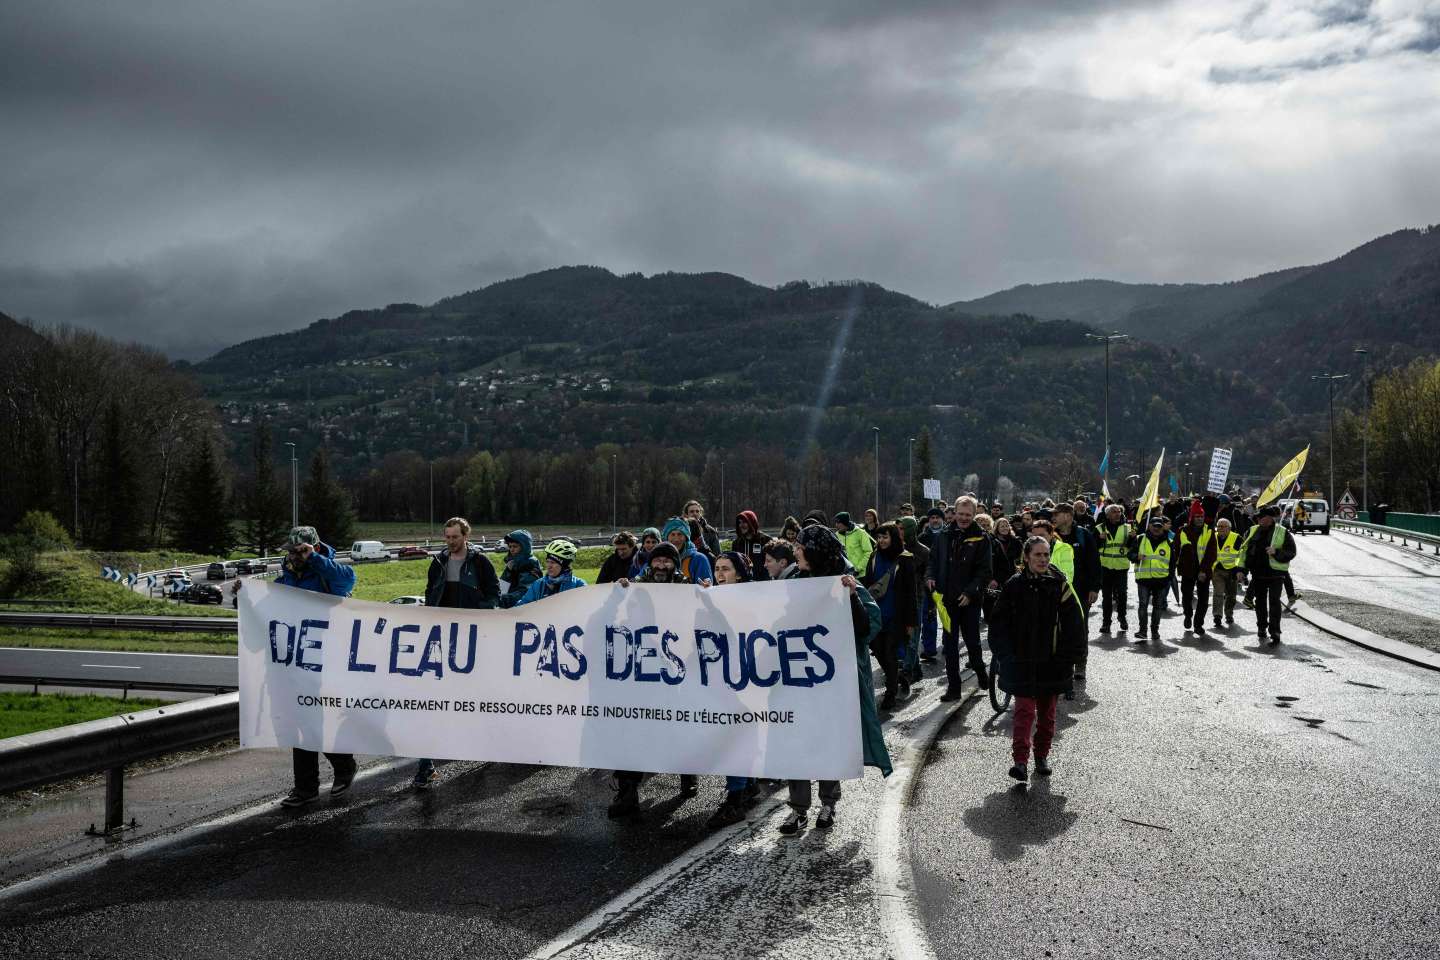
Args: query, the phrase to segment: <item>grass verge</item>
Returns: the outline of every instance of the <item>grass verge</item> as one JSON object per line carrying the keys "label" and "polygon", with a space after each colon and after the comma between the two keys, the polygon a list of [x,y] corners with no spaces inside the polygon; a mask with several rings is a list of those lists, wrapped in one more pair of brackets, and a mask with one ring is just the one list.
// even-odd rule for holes
{"label": "grass verge", "polygon": [[201,633],[149,633],[141,631],[115,630],[83,631],[44,627],[17,627],[7,628],[0,638],[0,647],[98,650],[116,652],[180,653],[237,655],[237,638],[235,634]]}
{"label": "grass verge", "polygon": [[50,693],[35,694],[19,692],[0,692],[0,739],[161,706],[171,701],[133,698],[125,700],[115,697]]}

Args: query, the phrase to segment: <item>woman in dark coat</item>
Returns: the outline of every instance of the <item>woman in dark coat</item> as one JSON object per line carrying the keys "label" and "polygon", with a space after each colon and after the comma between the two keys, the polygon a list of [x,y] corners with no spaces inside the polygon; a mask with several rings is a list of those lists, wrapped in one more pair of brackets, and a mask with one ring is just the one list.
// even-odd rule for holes
{"label": "woman in dark coat", "polygon": [[871,652],[880,664],[885,677],[886,688],[879,710],[892,710],[898,697],[908,695],[910,686],[908,677],[900,672],[898,655],[915,629],[918,611],[915,602],[915,574],[912,555],[906,550],[902,530],[892,521],[877,528],[876,546],[869,559],[867,571],[861,581],[878,604],[881,612],[881,628],[870,643]]}
{"label": "woman in dark coat", "polygon": [[1050,543],[1045,537],[1033,536],[1024,543],[1024,568],[1005,583],[991,616],[989,638],[1001,689],[1014,695],[1014,705],[1011,777],[1022,782],[1029,780],[1027,767],[1033,739],[1036,775],[1049,776],[1048,757],[1054,736],[1058,696],[1070,687],[1073,667],[1085,651],[1086,637],[1084,611],[1079,599],[1062,574],[1050,567]]}

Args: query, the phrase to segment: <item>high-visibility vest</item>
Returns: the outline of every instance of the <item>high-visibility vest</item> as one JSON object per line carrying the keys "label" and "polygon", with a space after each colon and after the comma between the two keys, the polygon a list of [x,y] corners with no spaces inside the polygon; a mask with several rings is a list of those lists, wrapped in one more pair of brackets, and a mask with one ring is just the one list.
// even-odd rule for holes
{"label": "high-visibility vest", "polygon": [[[1286,529],[1278,523],[1274,525],[1271,540],[1271,546],[1278,552],[1283,545],[1286,533]],[[1274,556],[1267,556],[1271,568],[1277,572],[1288,572],[1288,563],[1282,563]]]}
{"label": "high-visibility vest", "polygon": [[[1197,539],[1197,562],[1203,558],[1212,535],[1212,530],[1209,526],[1205,526]],[[1180,541],[1182,548],[1190,544],[1188,528],[1182,528],[1180,535]]]}
{"label": "high-visibility vest", "polygon": [[1051,543],[1051,564],[1059,569],[1065,576],[1068,583],[1073,583],[1074,577],[1074,551],[1073,546],[1058,538]]}
{"label": "high-visibility vest", "polygon": [[1238,567],[1242,562],[1244,550],[1243,545],[1239,544],[1237,534],[1233,531],[1218,542],[1216,565],[1228,570],[1232,570]]}
{"label": "high-visibility vest", "polygon": [[1102,537],[1101,562],[1103,568],[1115,570],[1128,570],[1130,566],[1128,555],[1128,540],[1130,533],[1129,524],[1121,523],[1112,534],[1104,524],[1097,525],[1097,533]]}
{"label": "high-visibility vest", "polygon": [[1171,543],[1166,540],[1157,545],[1152,544],[1148,536],[1141,536],[1139,544],[1139,563],[1136,574],[1136,579],[1165,579],[1169,577],[1171,552]]}

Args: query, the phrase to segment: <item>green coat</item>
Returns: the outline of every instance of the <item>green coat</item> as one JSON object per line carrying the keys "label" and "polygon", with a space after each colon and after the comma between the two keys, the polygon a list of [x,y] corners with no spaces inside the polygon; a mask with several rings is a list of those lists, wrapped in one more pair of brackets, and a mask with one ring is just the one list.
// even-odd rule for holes
{"label": "green coat", "polygon": [[884,776],[889,776],[892,771],[891,760],[886,746],[875,700],[871,665],[870,642],[881,628],[881,614],[879,606],[864,587],[857,585],[855,595],[868,616],[870,629],[862,636],[858,630],[855,637],[859,682],[861,731],[864,765],[878,767]]}
{"label": "green coat", "polygon": [[853,568],[857,577],[863,575],[868,568],[868,563],[870,556],[874,549],[874,540],[863,527],[854,524],[849,531],[839,536],[847,557]]}

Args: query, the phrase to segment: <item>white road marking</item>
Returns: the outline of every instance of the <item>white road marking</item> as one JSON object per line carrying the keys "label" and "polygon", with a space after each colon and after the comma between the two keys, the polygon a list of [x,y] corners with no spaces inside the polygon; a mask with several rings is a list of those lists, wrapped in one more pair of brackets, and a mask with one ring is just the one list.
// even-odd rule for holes
{"label": "white road marking", "polygon": [[81,663],[80,667],[119,669],[127,669],[136,670],[143,669],[139,666],[124,665],[112,664],[87,664]]}

